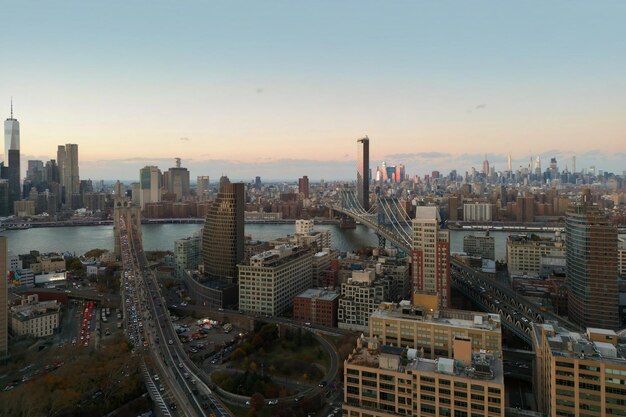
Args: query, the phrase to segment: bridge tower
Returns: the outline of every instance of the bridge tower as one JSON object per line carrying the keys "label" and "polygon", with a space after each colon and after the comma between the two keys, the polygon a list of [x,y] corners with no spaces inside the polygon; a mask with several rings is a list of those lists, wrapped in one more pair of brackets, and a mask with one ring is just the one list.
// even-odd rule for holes
{"label": "bridge tower", "polygon": [[141,239],[141,210],[139,206],[133,204],[130,200],[116,199],[114,203],[114,248],[116,257],[121,257],[121,250],[119,236],[119,228],[118,223],[121,217],[123,216],[128,227],[135,226],[135,230],[137,230],[139,234],[139,238]]}

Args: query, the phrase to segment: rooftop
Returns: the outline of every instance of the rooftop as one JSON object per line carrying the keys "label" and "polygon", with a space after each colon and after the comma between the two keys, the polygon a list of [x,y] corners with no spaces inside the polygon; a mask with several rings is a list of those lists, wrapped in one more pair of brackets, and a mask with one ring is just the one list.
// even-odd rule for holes
{"label": "rooftop", "polygon": [[[533,324],[537,339],[541,341],[541,330],[543,329],[546,333],[546,338],[551,350],[552,354],[557,357],[587,359],[601,362],[616,363],[626,365],[626,344],[608,343],[608,341],[617,341],[618,336],[614,331],[604,329],[588,328],[586,333],[574,332],[561,327],[555,322],[548,322],[543,324]],[[606,337],[606,341],[601,341],[597,340],[597,336]]]}
{"label": "rooftop", "polygon": [[311,288],[296,296],[302,298],[308,298],[328,301],[332,301],[338,298],[339,294],[336,292],[328,290],[324,288]]}
{"label": "rooftop", "polygon": [[384,306],[373,312],[371,318],[394,319],[432,323],[460,328],[488,330],[495,330],[501,328],[500,316],[497,314],[448,309],[431,311],[420,307],[400,304],[384,304]]}
{"label": "rooftop", "polygon": [[409,349],[391,346],[381,345],[377,338],[366,337],[362,335],[357,341],[357,345],[352,354],[348,356],[347,363],[358,366],[383,369],[399,372],[417,372],[442,374],[474,380],[487,380],[494,383],[504,384],[502,363],[499,353],[472,353],[472,364],[464,367],[451,358],[440,357],[435,360],[423,358],[421,352],[415,349]]}

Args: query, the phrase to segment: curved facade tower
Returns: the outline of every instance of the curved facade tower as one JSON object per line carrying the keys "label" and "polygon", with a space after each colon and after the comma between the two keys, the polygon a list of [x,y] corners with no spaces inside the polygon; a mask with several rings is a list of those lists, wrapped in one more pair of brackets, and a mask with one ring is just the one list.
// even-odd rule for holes
{"label": "curved facade tower", "polygon": [[212,278],[225,278],[232,282],[237,282],[237,264],[244,259],[244,216],[245,192],[243,183],[230,183],[227,178],[223,177],[218,195],[208,210],[203,231],[202,250],[202,259],[205,271]]}
{"label": "curved facade tower", "polygon": [[584,327],[593,327],[616,330],[619,326],[619,320],[618,309],[619,301],[617,253],[618,245],[617,229],[604,214],[600,212],[597,206],[591,203],[590,194],[587,189],[583,194],[583,202],[571,205],[566,217],[566,270],[568,293],[568,311],[570,320]]}

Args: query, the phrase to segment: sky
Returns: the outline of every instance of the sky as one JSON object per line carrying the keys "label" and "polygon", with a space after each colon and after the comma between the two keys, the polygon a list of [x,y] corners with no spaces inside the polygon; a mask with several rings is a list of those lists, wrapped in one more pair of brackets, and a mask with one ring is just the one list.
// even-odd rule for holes
{"label": "sky", "polygon": [[373,169],[384,160],[389,165],[404,163],[408,174],[421,176],[434,170],[463,172],[481,168],[485,153],[497,169],[505,169],[507,154],[512,154],[514,168],[528,164],[531,155],[541,155],[544,168],[554,155],[562,168],[576,155],[578,169],[592,166],[621,174],[626,168],[626,33],[624,1],[349,1],[147,1],[109,1],[105,2],[20,0],[2,5],[0,83],[0,118],[8,117],[11,96],[20,125],[23,160],[55,158],[57,144],[78,143],[81,179],[137,179],[141,166],[158,165],[163,171],[174,165],[174,157],[180,157],[193,175],[228,176],[232,179],[294,179],[307,174],[312,180],[355,179],[357,139],[369,135]]}

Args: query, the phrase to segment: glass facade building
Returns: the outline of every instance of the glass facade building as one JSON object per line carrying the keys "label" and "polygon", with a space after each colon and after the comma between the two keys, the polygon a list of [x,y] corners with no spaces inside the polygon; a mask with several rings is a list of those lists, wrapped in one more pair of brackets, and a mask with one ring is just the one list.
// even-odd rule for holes
{"label": "glass facade building", "polygon": [[590,198],[587,196],[582,203],[578,203],[571,206],[567,213],[566,220],[566,265],[568,292],[568,303],[569,319],[583,327],[596,327],[616,330],[619,326],[618,303],[618,273],[617,256],[618,239],[616,227],[610,223],[608,218],[598,211],[598,207],[589,202]]}
{"label": "glass facade building", "polygon": [[243,183],[230,183],[226,178],[222,182],[217,198],[211,205],[208,211],[203,232],[202,247],[202,258],[205,271],[210,277],[219,278],[225,278],[234,282],[238,279],[237,266],[244,258],[244,214],[245,192]]}

